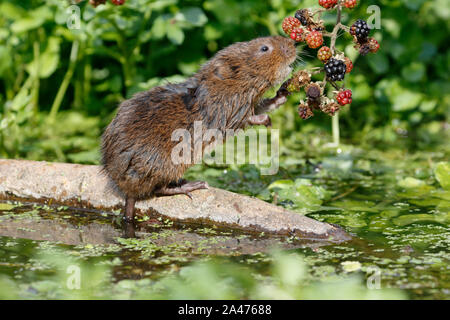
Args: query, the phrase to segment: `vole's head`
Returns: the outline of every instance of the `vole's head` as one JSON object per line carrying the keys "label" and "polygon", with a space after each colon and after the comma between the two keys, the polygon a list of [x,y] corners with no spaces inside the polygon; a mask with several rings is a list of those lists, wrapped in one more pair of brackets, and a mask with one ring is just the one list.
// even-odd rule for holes
{"label": "vole's head", "polygon": [[238,42],[220,51],[200,70],[199,74],[208,75],[205,80],[218,82],[229,87],[235,86],[244,89],[252,87],[258,90],[265,90],[280,83],[287,78],[292,70],[291,66],[295,61],[297,56],[297,52],[294,41],[288,38],[280,36],[271,36],[258,38],[247,42]]}
{"label": "vole's head", "polygon": [[280,36],[273,36],[271,37],[266,37],[258,38],[248,42],[247,55],[248,67],[257,71],[257,75],[264,77],[274,85],[281,83],[289,75],[292,70],[291,65],[296,61],[297,53],[294,41],[288,38]]}

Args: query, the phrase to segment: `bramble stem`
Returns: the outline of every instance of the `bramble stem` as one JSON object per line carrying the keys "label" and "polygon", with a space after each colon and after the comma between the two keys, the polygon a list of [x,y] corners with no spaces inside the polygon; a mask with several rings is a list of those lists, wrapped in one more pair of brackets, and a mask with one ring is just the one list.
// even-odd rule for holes
{"label": "bramble stem", "polygon": [[333,145],[337,147],[340,143],[340,135],[339,116],[339,112],[335,112],[337,113],[333,116],[332,117],[332,129],[333,141]]}
{"label": "bramble stem", "polygon": [[[341,10],[342,8],[341,1],[338,1],[337,8],[337,15],[336,24],[332,32],[331,36],[331,40],[330,49],[333,55],[335,54],[335,49],[337,36],[339,31],[340,31],[343,26],[341,23]],[[339,146],[340,140],[339,114],[339,110],[332,118],[332,127],[333,143],[335,146]],[[338,90],[337,86],[333,83],[332,82],[333,87],[334,87]],[[326,74],[325,76],[325,82],[326,80]]]}

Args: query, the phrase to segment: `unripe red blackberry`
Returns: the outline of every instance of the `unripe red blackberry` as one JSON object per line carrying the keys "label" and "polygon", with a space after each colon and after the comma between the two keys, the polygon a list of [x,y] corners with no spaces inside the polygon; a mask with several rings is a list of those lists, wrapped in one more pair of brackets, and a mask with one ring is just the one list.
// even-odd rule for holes
{"label": "unripe red blackberry", "polygon": [[332,81],[341,81],[344,79],[346,71],[346,66],[344,62],[340,60],[334,59],[336,58],[332,58],[327,62],[329,63],[326,63],[324,68],[326,73],[327,78]]}
{"label": "unripe red blackberry", "polygon": [[332,8],[337,4],[338,0],[319,0],[319,5],[327,9]]}
{"label": "unripe red blackberry", "polygon": [[320,47],[323,43],[323,37],[321,32],[317,31],[311,31],[313,32],[309,32],[306,37],[306,41],[309,47],[312,48],[316,48]]}
{"label": "unripe red blackberry", "polygon": [[94,8],[101,4],[105,4],[106,0],[89,0],[89,2]]}
{"label": "unripe red blackberry", "polygon": [[320,48],[317,55],[318,59],[324,63],[326,63],[332,56],[331,49],[329,48],[330,47],[324,46]]}
{"label": "unripe red blackberry", "polygon": [[343,106],[347,104],[351,104],[352,102],[352,91],[350,90],[340,90],[336,96],[336,99],[341,106]]}
{"label": "unripe red blackberry", "polygon": [[125,2],[125,0],[111,0],[111,1],[113,4],[118,6],[119,5],[123,5]]}
{"label": "unripe red blackberry", "polygon": [[288,35],[290,35],[291,34],[293,29],[299,27],[300,27],[301,24],[299,20],[293,17],[287,17],[283,20],[282,27],[283,31]]}
{"label": "unripe red blackberry", "polygon": [[368,43],[370,50],[370,52],[375,53],[379,50],[380,46],[378,42],[375,38],[370,38],[368,39]]}
{"label": "unripe red blackberry", "polygon": [[304,32],[303,28],[299,27],[295,27],[297,28],[292,29],[290,36],[291,39],[297,42],[300,42],[304,40],[305,39]]}
{"label": "unripe red blackberry", "polygon": [[352,25],[350,29],[350,33],[355,36],[356,36],[359,41],[367,39],[368,35],[369,35],[370,29],[366,21],[359,19]]}
{"label": "unripe red blackberry", "polygon": [[309,106],[304,103],[300,103],[299,107],[298,108],[298,113],[300,117],[304,120],[311,118],[314,114],[312,110]]}
{"label": "unripe red blackberry", "polygon": [[350,9],[354,9],[352,8],[356,7],[357,3],[357,0],[345,0],[344,2],[344,6]]}
{"label": "unripe red blackberry", "polygon": [[346,66],[346,73],[350,73],[353,68],[353,64],[351,60],[347,57],[345,57],[344,60],[344,62]]}

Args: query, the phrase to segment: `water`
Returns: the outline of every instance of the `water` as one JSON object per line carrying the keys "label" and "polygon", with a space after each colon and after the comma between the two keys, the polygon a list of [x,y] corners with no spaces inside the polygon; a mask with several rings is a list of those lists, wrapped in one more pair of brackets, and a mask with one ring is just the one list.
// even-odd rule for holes
{"label": "water", "polygon": [[[311,163],[301,165],[286,161],[277,176],[260,177],[256,169],[250,166],[238,168],[195,168],[190,172],[191,178],[206,179],[211,185],[256,196],[282,205],[318,220],[338,224],[353,236],[353,240],[339,245],[314,242],[293,238],[256,235],[204,226],[176,225],[169,221],[146,219],[140,222],[137,239],[123,239],[118,212],[89,212],[68,208],[4,202],[0,207],[0,284],[11,287],[17,298],[61,298],[74,297],[63,290],[68,277],[67,268],[71,265],[80,266],[88,282],[99,281],[108,288],[107,298],[213,298],[214,294],[206,289],[213,281],[219,298],[254,298],[266,294],[264,290],[269,288],[278,295],[296,298],[322,297],[341,298],[374,297],[379,298],[448,299],[450,295],[450,192],[445,190],[437,183],[434,170],[436,162],[445,160],[445,154],[424,153],[412,155],[404,162],[405,153],[359,152],[351,149],[338,154],[328,151],[317,155]],[[301,202],[289,198],[291,189],[267,189],[271,182],[286,180],[307,179],[311,184],[308,188],[320,187],[327,192],[311,194],[317,197],[303,207]],[[83,298],[104,297],[99,290],[91,288],[76,294]],[[334,295],[322,287],[324,283],[338,290]],[[281,248],[281,253],[272,253],[274,247]],[[302,279],[301,284],[291,287],[297,279]]]}

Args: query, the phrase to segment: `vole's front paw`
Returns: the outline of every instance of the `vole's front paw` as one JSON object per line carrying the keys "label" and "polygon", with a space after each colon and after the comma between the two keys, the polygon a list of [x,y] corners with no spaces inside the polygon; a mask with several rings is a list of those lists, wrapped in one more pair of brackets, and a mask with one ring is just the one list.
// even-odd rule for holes
{"label": "vole's front paw", "polygon": [[266,114],[262,114],[258,115],[254,115],[250,117],[249,116],[248,123],[251,125],[263,125],[267,127],[271,127],[271,121],[270,117]]}
{"label": "vole's front paw", "polygon": [[276,108],[278,108],[287,102],[287,97],[283,95],[278,96],[278,93],[277,95],[274,99],[274,103],[276,106]]}

